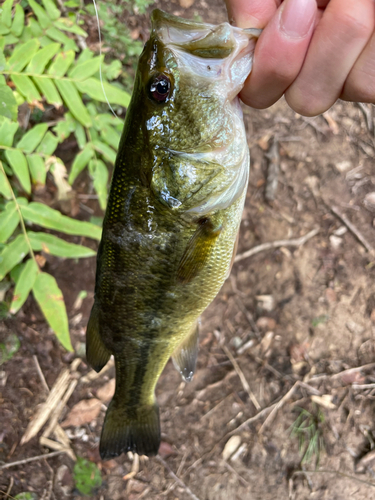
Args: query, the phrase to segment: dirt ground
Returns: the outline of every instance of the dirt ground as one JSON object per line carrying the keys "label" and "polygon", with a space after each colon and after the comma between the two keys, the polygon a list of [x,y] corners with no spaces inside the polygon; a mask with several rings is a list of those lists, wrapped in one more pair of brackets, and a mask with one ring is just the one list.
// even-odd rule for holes
{"label": "dirt ground", "polygon": [[[92,372],[83,359],[70,378],[77,383],[58,422],[73,416],[69,411],[81,401],[95,400],[99,406],[85,424],[78,425],[74,419],[62,424],[75,454],[96,462],[102,472],[103,484],[91,498],[97,500],[187,500],[193,498],[203,500],[311,499],[318,500],[375,499],[375,429],[374,422],[375,374],[374,334],[375,330],[375,255],[370,249],[375,247],[375,174],[374,107],[340,102],[322,116],[308,119],[295,114],[282,99],[270,109],[261,111],[243,108],[252,160],[250,180],[241,229],[237,261],[216,300],[203,315],[197,371],[191,384],[184,384],[170,361],[157,384],[157,397],[161,411],[162,445],[158,457],[149,459],[127,456],[101,463],[98,452],[99,435],[114,376],[113,367],[89,382],[82,377]],[[48,271],[53,273],[63,291],[69,312],[72,340],[77,354],[68,354],[60,348],[31,298],[16,318],[7,319],[0,328],[0,339],[12,331],[19,337],[22,346],[13,359],[0,367],[0,498],[11,498],[21,491],[35,491],[39,500],[77,498],[72,475],[74,461],[65,453],[2,470],[2,465],[54,451],[39,442],[43,430],[26,444],[20,445],[21,436],[47,396],[38,366],[51,389],[60,373],[84,352],[84,336],[94,290],[95,258],[74,262],[47,257]],[[193,4],[185,10],[177,1],[159,3],[167,11],[190,18],[198,13],[207,22],[225,21],[225,7],[218,8],[215,1],[181,1],[181,5]],[[282,244],[241,260],[245,251],[265,242],[298,239],[316,228],[316,233],[302,245]],[[80,290],[88,291],[87,299],[76,301]],[[145,18],[139,19],[139,26],[147,26]],[[266,192],[275,196],[267,202]]]}

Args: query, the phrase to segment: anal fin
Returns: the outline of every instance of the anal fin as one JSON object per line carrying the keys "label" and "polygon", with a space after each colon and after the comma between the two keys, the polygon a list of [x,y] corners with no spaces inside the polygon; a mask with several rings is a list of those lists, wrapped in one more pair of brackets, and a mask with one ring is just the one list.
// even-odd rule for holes
{"label": "anal fin", "polygon": [[86,357],[88,362],[95,371],[99,372],[106,365],[110,358],[111,354],[105,346],[100,336],[99,331],[99,326],[98,309],[96,303],[94,303],[90,316],[87,327],[86,336]]}
{"label": "anal fin", "polygon": [[172,359],[175,367],[179,372],[185,381],[189,382],[191,381],[195,371],[196,363],[198,352],[199,328],[199,320],[193,326],[192,330],[188,335],[175,350],[172,355]]}
{"label": "anal fin", "polygon": [[203,218],[198,221],[198,228],[190,239],[184,252],[181,258],[177,272],[177,280],[181,283],[189,283],[193,278],[197,276],[204,267],[221,232],[222,226],[215,228],[213,224],[209,218]]}

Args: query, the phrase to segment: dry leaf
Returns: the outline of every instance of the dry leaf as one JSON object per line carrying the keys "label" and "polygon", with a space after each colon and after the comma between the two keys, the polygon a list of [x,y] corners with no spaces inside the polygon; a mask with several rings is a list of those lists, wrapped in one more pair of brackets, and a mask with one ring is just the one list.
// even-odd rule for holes
{"label": "dry leaf", "polygon": [[317,404],[331,410],[333,410],[337,408],[335,404],[332,403],[333,396],[328,394],[326,394],[321,396],[317,396],[315,395],[311,396],[311,400]]}
{"label": "dry leaf", "polygon": [[95,398],[88,400],[83,400],[73,406],[66,420],[62,422],[61,427],[65,428],[71,426],[80,426],[86,423],[90,423],[99,415],[101,407],[101,401]]}
{"label": "dry leaf", "polygon": [[101,401],[106,402],[110,400],[111,400],[114,395],[115,391],[115,387],[116,383],[115,382],[115,378],[113,378],[107,383],[101,387],[97,390],[97,396]]}
{"label": "dry leaf", "polygon": [[53,175],[54,181],[58,190],[58,200],[65,200],[69,199],[69,195],[73,189],[66,180],[67,176],[67,171],[65,165],[56,157],[52,156],[46,163],[46,166],[50,165],[50,171]]}
{"label": "dry leaf", "polygon": [[268,133],[267,134],[260,138],[257,142],[257,143],[261,148],[261,149],[265,151],[268,150],[269,146],[269,141],[271,137],[271,135],[272,134]]}

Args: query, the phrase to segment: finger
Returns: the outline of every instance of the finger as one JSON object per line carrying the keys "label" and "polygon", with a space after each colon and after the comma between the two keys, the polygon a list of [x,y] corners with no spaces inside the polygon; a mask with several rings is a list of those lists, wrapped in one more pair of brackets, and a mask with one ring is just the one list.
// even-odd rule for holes
{"label": "finger", "polygon": [[265,108],[277,101],[291,84],[300,72],[313,31],[317,10],[316,0],[286,0],[267,25],[258,42],[255,49],[253,69],[240,95],[241,99],[247,104],[256,108]]}
{"label": "finger", "polygon": [[374,33],[352,69],[345,83],[344,88],[340,97],[345,100],[359,102],[375,103],[375,35]]}
{"label": "finger", "polygon": [[231,23],[242,28],[264,28],[273,15],[276,11],[282,0],[226,0],[226,4],[228,13],[228,17]]}
{"label": "finger", "polygon": [[375,26],[374,5],[374,0],[331,0],[328,4],[312,38],[306,58],[301,71],[297,78],[287,91],[285,95],[288,103],[295,111],[308,116],[314,116],[327,110],[339,97],[344,86],[345,81],[360,54],[371,36]]}

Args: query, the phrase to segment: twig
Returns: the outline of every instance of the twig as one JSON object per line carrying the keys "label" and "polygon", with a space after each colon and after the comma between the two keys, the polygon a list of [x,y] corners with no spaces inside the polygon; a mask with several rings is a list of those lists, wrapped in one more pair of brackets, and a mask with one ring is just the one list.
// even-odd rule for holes
{"label": "twig", "polygon": [[10,496],[10,494],[14,483],[14,479],[13,476],[11,476],[8,488],[6,494],[9,498]]}
{"label": "twig", "polygon": [[274,407],[262,425],[259,431],[260,435],[264,430],[274,419],[279,409],[291,398],[299,384],[297,381],[292,387],[281,399]]}
{"label": "twig", "polygon": [[[375,368],[375,363],[371,363],[357,367],[347,369],[332,375],[326,375],[326,374],[314,377],[308,380],[309,384],[322,381],[327,379],[334,380],[345,377],[349,377],[354,374],[363,371],[371,370]],[[345,380],[343,385],[351,385],[352,382],[345,384]]]}
{"label": "twig", "polygon": [[307,241],[315,236],[320,232],[320,228],[316,228],[300,238],[287,240],[281,240],[270,242],[264,243],[246,251],[243,253],[236,256],[234,262],[237,262],[252,256],[260,252],[276,248],[287,246],[300,246],[304,245]]}
{"label": "twig", "polygon": [[33,359],[41,382],[47,393],[49,393],[50,390],[47,383],[43,373],[39,364],[38,359],[36,355],[33,355]]}
{"label": "twig", "polygon": [[193,500],[200,500],[181,479],[177,477],[175,473],[172,470],[164,459],[162,459],[158,454],[155,459],[166,469],[169,474],[186,492]]}
{"label": "twig", "polygon": [[21,465],[35,461],[39,461],[39,460],[51,458],[60,454],[64,453],[68,450],[62,450],[56,451],[46,454],[44,454],[17,461],[3,465],[0,466],[0,470],[1,470]]}
{"label": "twig", "polygon": [[224,461],[224,464],[228,469],[230,471],[236,475],[241,483],[246,487],[252,486],[250,484],[250,483],[243,478],[228,462]]}
{"label": "twig", "polygon": [[265,197],[266,201],[270,202],[274,201],[277,188],[280,169],[280,160],[279,149],[278,147],[279,143],[277,139],[273,136],[272,144],[269,150],[265,156],[268,160],[267,178],[266,182],[265,193]]}
{"label": "twig", "polygon": [[222,348],[231,362],[237,374],[238,375],[245,390],[248,394],[251,400],[255,407],[258,411],[262,408],[261,407],[257,400],[246,379],[240,367],[235,359],[227,347],[224,345]]}
{"label": "twig", "polygon": [[362,234],[348,219],[345,215],[346,214],[341,213],[339,209],[335,206],[330,206],[331,211],[339,218],[354,235],[367,251],[372,254],[374,253],[374,249],[372,246],[366,239]]}
{"label": "twig", "polygon": [[308,474],[327,473],[334,474],[354,480],[370,486],[375,487],[375,483],[371,483],[371,482],[360,479],[354,476],[343,473],[339,471],[321,469],[323,470],[319,470],[309,471],[308,470],[302,471],[295,471],[292,475]]}

